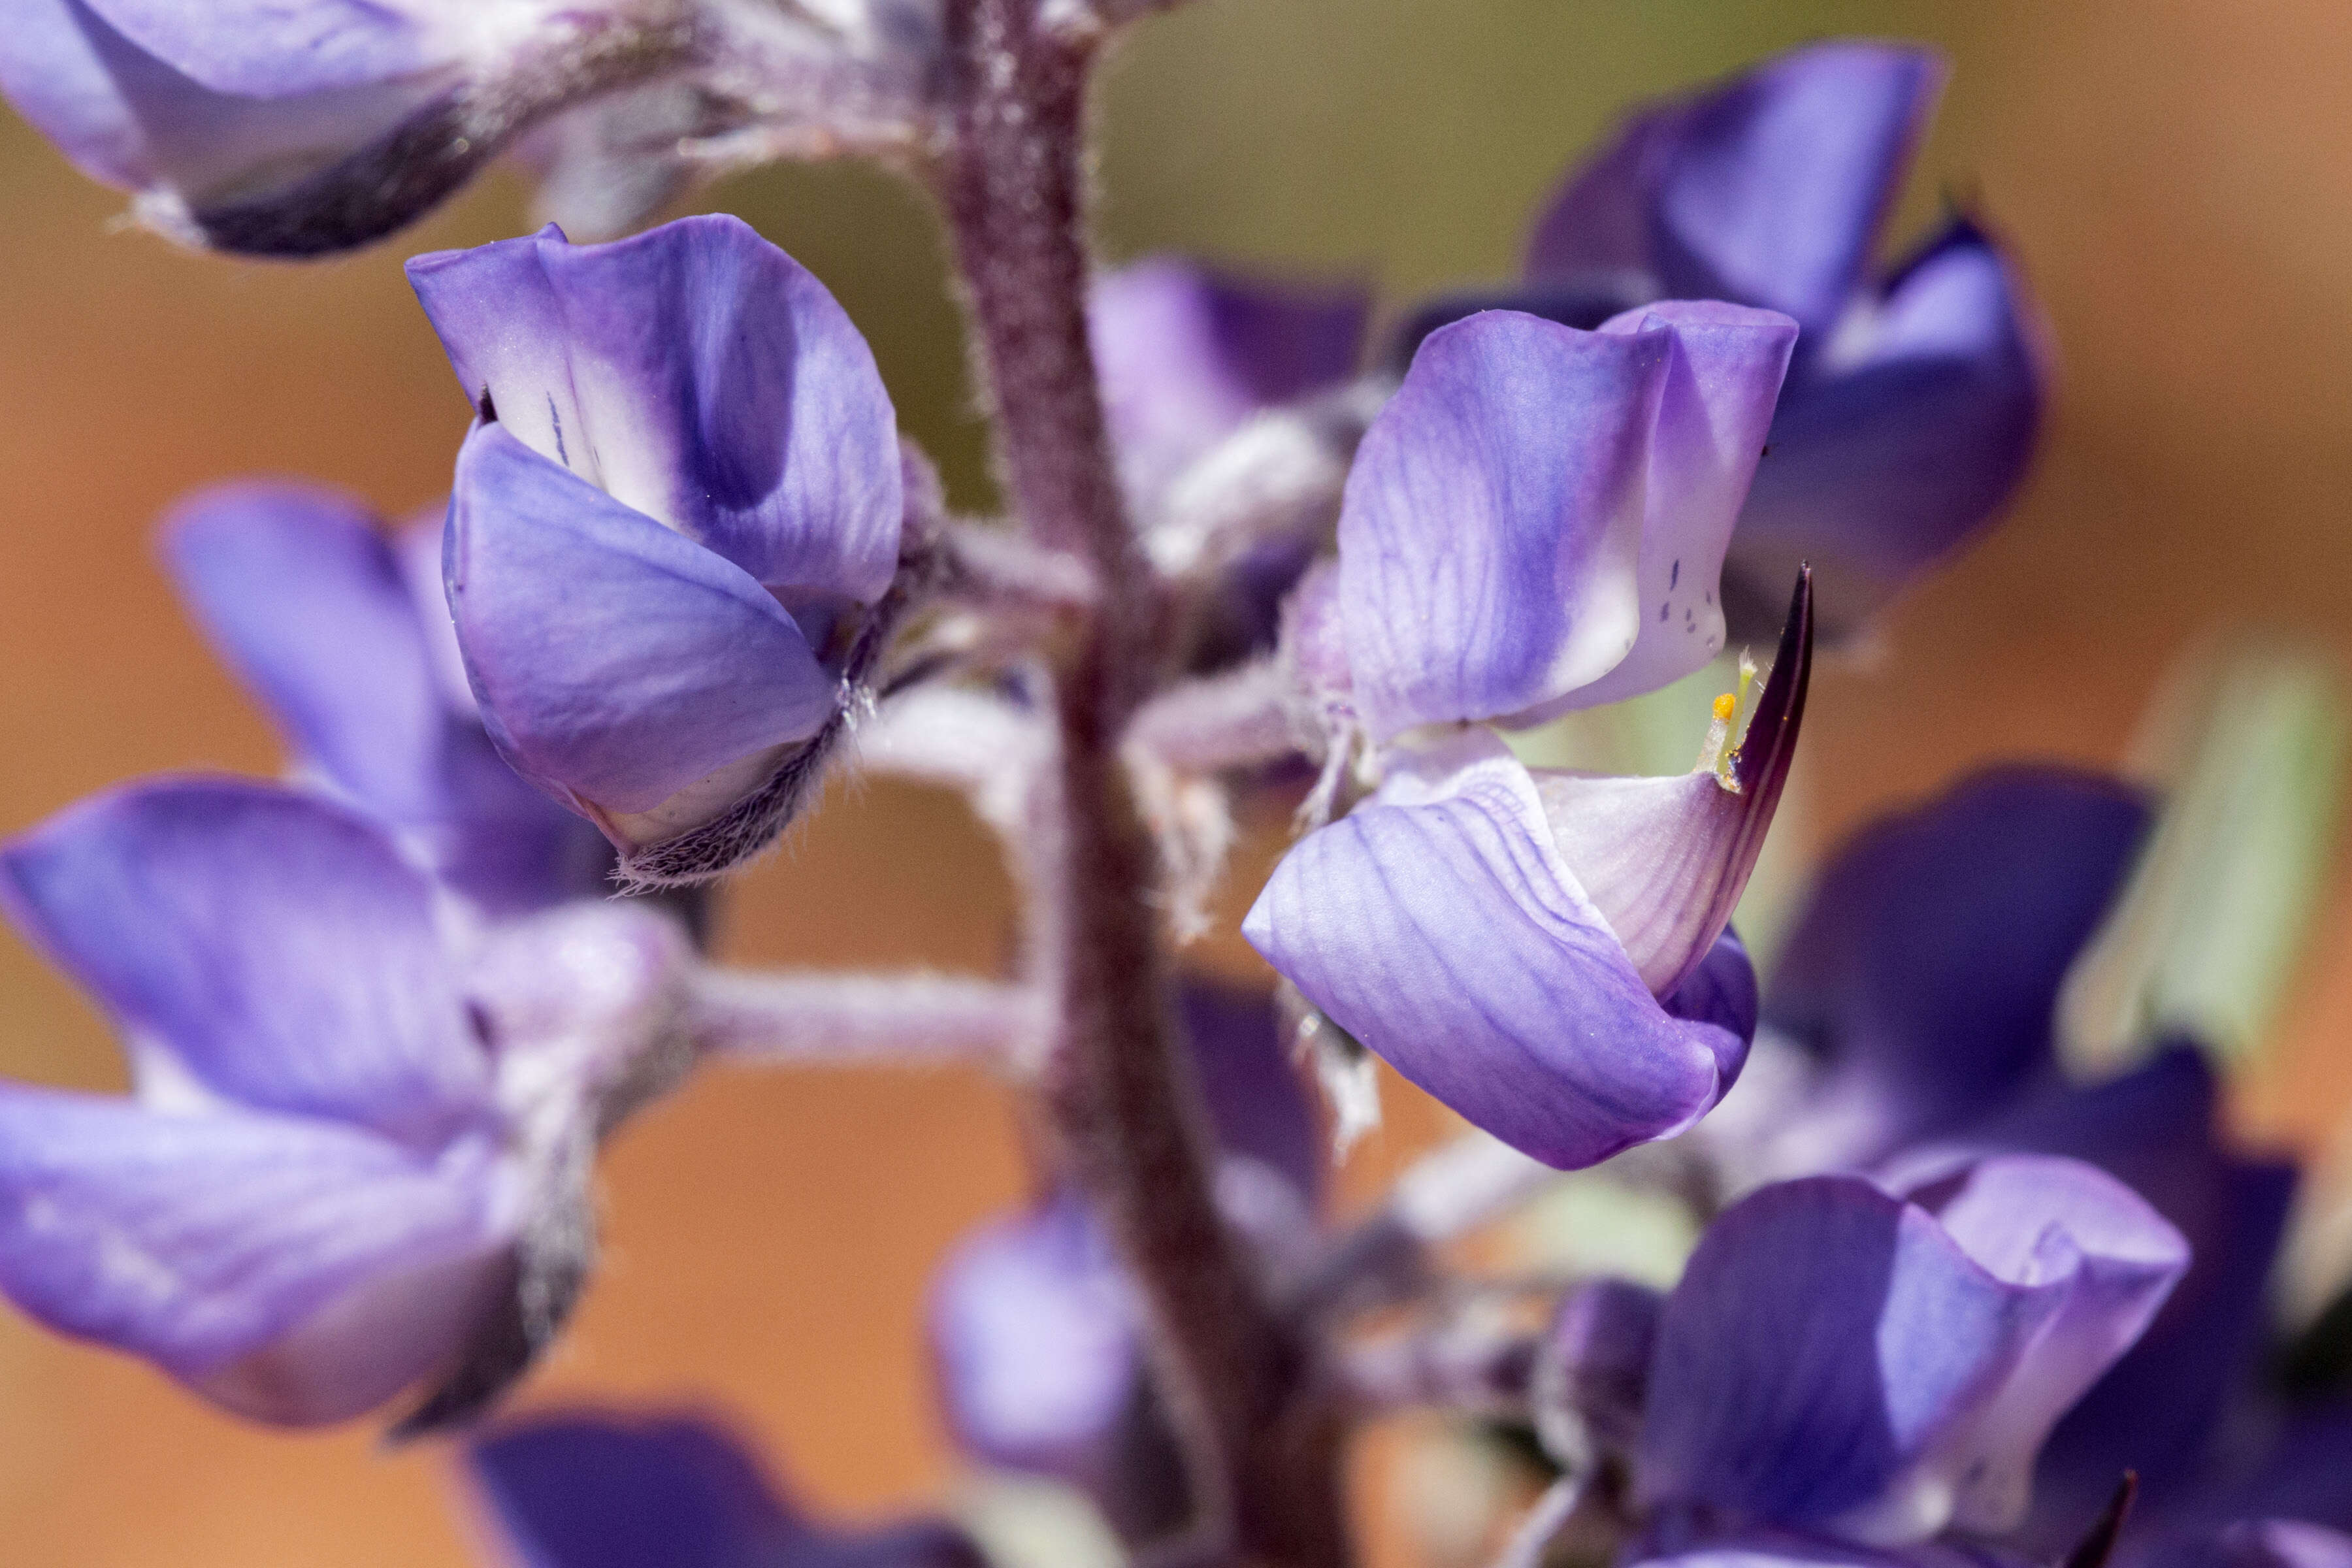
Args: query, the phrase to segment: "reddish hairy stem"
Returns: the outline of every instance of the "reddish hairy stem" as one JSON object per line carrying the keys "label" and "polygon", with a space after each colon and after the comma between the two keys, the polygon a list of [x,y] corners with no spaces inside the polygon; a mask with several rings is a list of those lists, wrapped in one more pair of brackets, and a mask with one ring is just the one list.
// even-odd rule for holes
{"label": "reddish hairy stem", "polygon": [[1312,1347],[1276,1312],[1213,1201],[1211,1141],[1189,1061],[1174,1043],[1153,899],[1159,866],[1117,757],[1120,733],[1158,673],[1157,592],[1127,520],[1110,457],[1086,325],[1083,134],[1091,44],[1041,28],[1036,0],[953,0],[950,16],[955,136],[941,175],[1013,510],[1034,539],[1090,563],[1102,595],[1055,665],[1066,835],[1056,868],[1070,943],[1061,967],[1059,1034],[1042,1082],[1042,1102],[1067,1167],[1109,1227],[1149,1305],[1160,1384],[1185,1444],[1201,1510],[1226,1528],[1240,1559],[1286,1568],[1343,1568],[1348,1550],[1339,1496],[1339,1414],[1313,1363]]}

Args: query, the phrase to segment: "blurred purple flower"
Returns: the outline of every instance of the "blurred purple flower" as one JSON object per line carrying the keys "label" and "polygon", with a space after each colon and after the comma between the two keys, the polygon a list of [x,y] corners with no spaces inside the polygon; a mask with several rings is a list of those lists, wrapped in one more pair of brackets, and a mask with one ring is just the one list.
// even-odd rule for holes
{"label": "blurred purple flower", "polygon": [[1660,1320],[1635,1468],[1636,1492],[1672,1533],[1775,1527],[1890,1548],[1926,1541],[1948,1527],[1989,1533],[2013,1528],[2026,1510],[2034,1456],[2058,1416],[2137,1339],[2188,1264],[2188,1244],[2177,1230],[2121,1183],[2080,1162],[2015,1154],[1978,1160],[1907,1192],[1890,1192],[1857,1176],[1814,1176],[1764,1188],[1722,1214],[1705,1234]]}
{"label": "blurred purple flower", "polygon": [[440,582],[440,520],[415,526],[395,541],[357,503],[331,490],[289,483],[251,483],[210,489],[182,502],[166,521],[162,552],[184,600],[228,663],[264,702],[293,752],[298,775],[393,829],[445,880],[493,914],[519,913],[607,891],[613,854],[595,829],[520,779],[492,747],[466,682]]}
{"label": "blurred purple flower", "polygon": [[2131,1185],[2190,1241],[2194,1262],[2146,1334],[2059,1426],[2044,1454],[2029,1542],[2042,1553],[2063,1551],[2129,1468],[2142,1479],[2140,1514],[2161,1514],[2204,1484],[2228,1411],[2245,1401],[2265,1338],[2267,1283],[2295,1181],[2292,1166],[2232,1152],[2222,1131],[2212,1073],[2194,1047],[2175,1043],[2125,1077],[2089,1086],[2068,1085],[2056,1060],[2053,1016],[2067,971],[2105,916],[2147,832],[2150,812],[2138,793],[2111,778],[2053,768],[2008,768],[1981,774],[1858,833],[1825,866],[1793,931],[1762,1011],[1771,1031],[1797,1047],[1801,1069],[1771,1093],[1761,1079],[1709,1127],[1742,1179],[1874,1167],[1900,1179],[1982,1151],[2032,1151],[2088,1161]]}
{"label": "blurred purple flower", "polygon": [[687,218],[615,245],[572,247],[556,232],[411,260],[411,279],[480,416],[459,455],[446,549],[448,599],[468,675],[492,740],[523,776],[596,823],[621,852],[624,874],[644,883],[693,882],[723,870],[769,844],[813,788],[889,623],[908,487],[889,401],[865,342],[821,283],[737,218]]}
{"label": "blurred purple flower", "polygon": [[2059,1082],[2053,1035],[2058,996],[2068,970],[2107,913],[2149,828],[2150,810],[2139,792],[2104,775],[2049,767],[2004,767],[1965,779],[1927,802],[1864,827],[1832,854],[1798,915],[1763,1005],[1764,1024],[1800,1049],[1803,1082],[1757,1112],[1758,1145],[1740,1155],[1758,1178],[1865,1167],[1915,1142],[1953,1133]]}
{"label": "blurred purple flower", "polygon": [[692,39],[682,25],[649,25],[625,5],[505,0],[459,6],[407,0],[191,5],[152,0],[25,0],[0,37],[0,90],[91,177],[138,193],[141,218],[173,238],[229,250],[292,255],[347,248],[398,228],[453,192],[528,126],[575,102],[681,68]]}
{"label": "blurred purple flower", "polygon": [[1144,515],[1179,473],[1256,414],[1342,383],[1355,372],[1371,302],[1361,289],[1278,285],[1243,279],[1172,258],[1155,258],[1100,276],[1088,301],[1090,335],[1116,452],[1132,504]]}
{"label": "blurred purple flower", "polygon": [[1108,1516],[1134,1531],[1147,1477],[1129,1457],[1139,1447],[1164,1464],[1166,1442],[1156,1432],[1139,1329],[1139,1303],[1103,1228],[1076,1194],[1059,1191],[1023,1212],[992,1221],[961,1239],[934,1279],[927,1318],[933,1369],[943,1413],[961,1449],[992,1466],[1058,1479],[1098,1500]]}
{"label": "blurred purple flower", "polygon": [[831,1529],[798,1517],[750,1453],[715,1424],[691,1416],[648,1418],[583,1413],[544,1415],[516,1423],[469,1448],[472,1476],[516,1568],[982,1568],[983,1559],[967,1536],[946,1523],[924,1520],[849,1531]]}
{"label": "blurred purple flower", "polygon": [[[1234,458],[1234,442],[1259,416],[1279,409],[1297,414],[1347,384],[1358,367],[1371,301],[1365,289],[1247,279],[1172,258],[1157,258],[1098,277],[1089,301],[1090,335],[1108,420],[1131,518],[1152,552],[1188,536],[1180,520],[1213,452]],[[1192,667],[1213,669],[1274,646],[1282,601],[1328,540],[1331,518],[1325,505],[1263,531],[1222,565],[1192,614]],[[1268,484],[1265,452],[1253,447],[1243,465],[1261,498]],[[1286,432],[1259,428],[1257,446],[1287,452]]]}
{"label": "blurred purple flower", "polygon": [[0,851],[0,900],[25,935],[96,997],[123,1033],[136,1089],[130,1099],[0,1085],[0,1289],[50,1327],[145,1357],[206,1398],[257,1420],[305,1425],[351,1418],[420,1385],[431,1390],[410,1421],[423,1426],[467,1415],[518,1373],[564,1317],[588,1265],[587,1167],[600,1130],[677,1066],[663,1054],[686,953],[669,921],[621,905],[581,905],[464,940],[427,879],[372,825],[320,799],[257,784],[184,779],[131,786],[78,805]]}
{"label": "blurred purple flower", "polygon": [[2287,1519],[2243,1519],[2216,1530],[2174,1539],[2155,1553],[2133,1558],[2135,1568],[2352,1568],[2352,1536],[2317,1524]]}
{"label": "blurred purple flower", "polygon": [[1631,1451],[1638,1438],[1664,1300],[1661,1292],[1631,1281],[1603,1277],[1578,1284],[1561,1296],[1538,1353],[1530,1394],[1538,1411],[1574,1413],[1584,1428],[1613,1451]]}
{"label": "blurred purple flower", "polygon": [[1734,542],[1726,585],[1739,636],[1766,626],[1780,584],[1801,560],[1815,568],[1832,630],[1843,630],[1950,553],[1999,513],[2017,489],[2033,450],[2048,374],[2040,328],[2014,267],[1977,223],[1958,217],[1883,275],[1873,265],[1881,230],[1899,191],[1944,75],[1936,57],[1915,47],[1842,40],[1798,49],[1696,94],[1641,110],[1566,184],[1535,230],[1528,260],[1529,285],[1586,311],[1614,298],[1714,298],[1781,310],[1800,323],[1801,337]]}
{"label": "blurred purple flower", "polygon": [[[1080,1197],[1065,1189],[971,1233],[942,1264],[932,1284],[926,1321],[940,1404],[960,1447],[988,1465],[1058,1479],[1088,1493],[1122,1532],[1138,1540],[1181,1521],[1181,1462],[1147,1378],[1139,1303],[1106,1233]],[[1265,1263],[1277,1274],[1305,1259],[1327,1157],[1312,1108],[1283,1045],[1275,1008],[1265,996],[1192,980],[1180,993],[1181,1019],[1221,1152],[1218,1196],[1229,1220],[1260,1247]]]}
{"label": "blurred purple flower", "polygon": [[721,4],[634,5],[616,0],[21,0],[0,36],[0,91],[89,176],[136,194],[136,213],[151,227],[184,243],[254,254],[311,256],[369,243],[424,215],[518,141],[541,178],[541,208],[599,236],[632,227],[682,185],[689,170],[679,143],[822,127],[842,140],[907,129],[924,113],[940,26],[931,0],[867,0],[811,15]]}

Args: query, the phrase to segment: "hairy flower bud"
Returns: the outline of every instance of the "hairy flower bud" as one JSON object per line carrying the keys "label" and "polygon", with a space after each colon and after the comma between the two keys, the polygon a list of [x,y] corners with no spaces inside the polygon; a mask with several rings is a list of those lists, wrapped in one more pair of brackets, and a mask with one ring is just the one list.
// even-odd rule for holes
{"label": "hairy flower bud", "polygon": [[906,508],[929,503],[928,474],[909,484],[890,403],[863,338],[818,280],[736,218],[689,218],[607,247],[572,247],[557,233],[415,258],[409,274],[480,417],[460,453],[445,552],[448,597],[467,668],[492,740],[520,773],[600,826],[621,853],[624,877],[652,885],[708,879],[766,847],[810,795],[893,625]]}

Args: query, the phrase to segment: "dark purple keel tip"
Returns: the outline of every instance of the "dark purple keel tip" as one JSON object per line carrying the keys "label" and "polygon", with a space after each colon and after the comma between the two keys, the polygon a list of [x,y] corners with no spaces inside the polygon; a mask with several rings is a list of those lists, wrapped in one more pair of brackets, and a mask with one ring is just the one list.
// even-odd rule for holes
{"label": "dark purple keel tip", "polygon": [[1814,629],[1811,574],[1810,565],[1801,566],[1773,665],[1745,734],[1732,754],[1732,775],[1741,791],[1756,801],[1751,809],[1768,821],[1786,781],[1792,762],[1808,692]]}
{"label": "dark purple keel tip", "polygon": [[1813,614],[1811,568],[1801,566],[1780,645],[1743,737],[1729,756],[1731,780],[1738,789],[1737,824],[1721,857],[1726,872],[1716,884],[1712,906],[1703,925],[1707,940],[1697,944],[1684,970],[1656,994],[1671,997],[1703,964],[1716,937],[1725,930],[1757,860],[1792,764],[1808,690],[1813,640]]}
{"label": "dark purple keel tip", "polygon": [[2067,1554],[2058,1568],[2105,1568],[2114,1552],[2122,1530],[2129,1517],[2137,1489],[2137,1472],[2126,1470],[2108,1503],[2080,1541]]}

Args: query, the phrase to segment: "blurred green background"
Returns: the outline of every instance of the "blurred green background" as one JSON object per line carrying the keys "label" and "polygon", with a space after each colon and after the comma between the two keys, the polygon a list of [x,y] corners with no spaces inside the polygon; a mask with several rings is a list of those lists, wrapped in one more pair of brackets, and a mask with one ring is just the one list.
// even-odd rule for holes
{"label": "blurred green background", "polygon": [[[2352,119],[2344,110],[2352,10],[2335,0],[1957,0],[1950,4],[1578,4],[1564,0],[1202,0],[1139,29],[1105,83],[1099,226],[1109,259],[1174,248],[1264,270],[1370,279],[1391,312],[1431,286],[1506,277],[1546,189],[1622,106],[1812,37],[1850,32],[1933,40],[1955,65],[1945,107],[1896,223],[1897,244],[1959,190],[2016,241],[2056,334],[2063,376],[2047,452],[2014,520],[1895,614],[1874,649],[1820,675],[1805,742],[1816,842],[1990,757],[2032,754],[2112,763],[2168,660],[2209,629],[2253,618],[2345,648],[2352,568]],[[114,223],[121,204],[0,116],[0,832],[131,774],[180,767],[274,768],[268,734],[182,621],[148,545],[157,513],[191,485],[257,470],[326,478],[398,514],[436,502],[468,412],[397,271],[404,255],[516,233],[525,193],[504,175],[378,252],[302,269],[184,257]],[[859,1512],[907,1507],[953,1473],[925,1398],[915,1327],[927,1268],[958,1230],[1022,1190],[1013,1108],[978,1079],[943,1075],[711,1078],[627,1134],[606,1162],[612,1258],[573,1333],[525,1399],[721,1400],[813,1504]],[[439,1451],[382,1453],[368,1432],[285,1437],[217,1419],[139,1365],[60,1342],[0,1313],[0,1561],[42,1564],[435,1568],[479,1559]],[[990,967],[1003,952],[1007,896],[990,846],[952,801],[879,782],[852,788],[731,900],[727,951],[742,961]],[[872,340],[908,428],[942,461],[960,504],[984,505],[989,483],[936,228],[923,196],[872,168],[774,169],[703,192],[700,204],[740,211],[825,279]],[[2352,948],[2340,876],[2274,1048],[2238,1095],[2252,1133],[2322,1149],[2352,1089]],[[12,939],[0,939],[0,1072],[94,1088],[121,1081],[111,1045],[83,1003]],[[1350,1168],[1359,1196],[1440,1122],[1392,1083],[1391,1124]],[[1263,973],[1228,931],[1195,958],[1237,975]],[[1261,831],[1227,907],[1236,915],[1276,840]]]}

